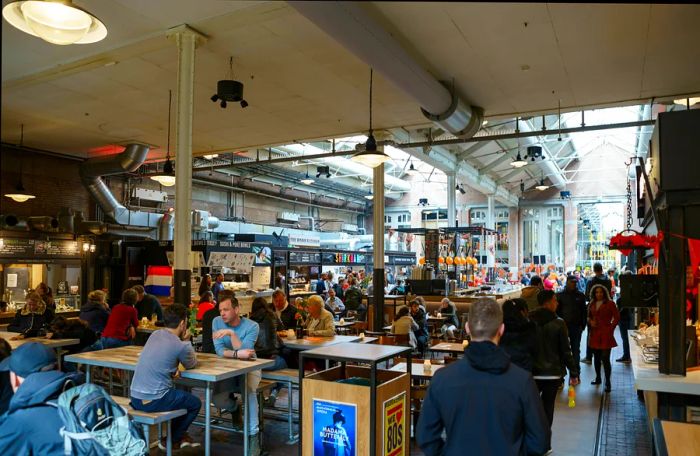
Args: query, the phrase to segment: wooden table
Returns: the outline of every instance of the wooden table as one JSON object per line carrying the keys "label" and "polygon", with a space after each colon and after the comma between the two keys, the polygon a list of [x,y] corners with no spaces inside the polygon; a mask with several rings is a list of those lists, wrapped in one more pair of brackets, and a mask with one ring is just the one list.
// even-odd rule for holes
{"label": "wooden table", "polygon": [[442,342],[429,347],[429,351],[447,353],[460,355],[463,354],[466,347],[461,343]]}
{"label": "wooden table", "polygon": [[[273,365],[274,361],[266,359],[244,360],[221,358],[214,354],[197,353],[197,366],[193,369],[181,371],[181,378],[205,382],[205,455],[209,456],[211,451],[211,395],[214,383],[220,382],[238,376],[242,376],[242,388],[244,400],[244,408],[248,414],[248,394],[246,374]],[[143,348],[139,346],[127,346],[123,347],[66,356],[66,360],[91,366],[106,367],[134,371]],[[244,454],[248,454],[248,422],[247,415],[244,419]],[[90,383],[90,371],[88,367],[86,381]]]}
{"label": "wooden table", "polygon": [[322,347],[338,344],[340,343],[355,342],[359,340],[359,336],[349,336],[337,335],[333,337],[306,336],[302,339],[291,339],[284,338],[282,339],[285,346],[289,348],[303,351],[306,350]]}
{"label": "wooden table", "polygon": [[[412,362],[411,373],[412,377],[423,379],[431,379],[437,371],[445,366],[441,364],[435,364],[431,365],[431,369],[429,370],[424,369],[424,366],[422,362]],[[400,372],[406,372],[406,365],[405,361],[404,363],[399,363],[393,366],[390,370]]]}
{"label": "wooden table", "polygon": [[654,421],[654,443],[657,455],[662,456],[675,456],[696,455],[700,454],[700,424],[676,422],[656,419]]}
{"label": "wooden table", "polygon": [[57,348],[67,346],[76,345],[80,343],[80,339],[48,339],[44,337],[34,337],[16,340],[11,340],[11,338],[19,335],[21,333],[8,332],[2,331],[0,334],[0,338],[7,340],[13,350],[24,344],[32,342],[37,342],[42,344],[51,348]]}

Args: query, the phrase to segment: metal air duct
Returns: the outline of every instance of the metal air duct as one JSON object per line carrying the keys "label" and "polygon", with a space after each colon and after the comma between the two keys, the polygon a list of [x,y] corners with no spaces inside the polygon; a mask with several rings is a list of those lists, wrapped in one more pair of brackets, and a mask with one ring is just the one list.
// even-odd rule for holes
{"label": "metal air duct", "polygon": [[405,51],[399,42],[371,17],[359,2],[334,2],[296,1],[288,4],[354,54],[418,102],[424,115],[444,130],[461,137],[471,137],[480,129],[483,118],[483,110],[465,103],[429,73]]}

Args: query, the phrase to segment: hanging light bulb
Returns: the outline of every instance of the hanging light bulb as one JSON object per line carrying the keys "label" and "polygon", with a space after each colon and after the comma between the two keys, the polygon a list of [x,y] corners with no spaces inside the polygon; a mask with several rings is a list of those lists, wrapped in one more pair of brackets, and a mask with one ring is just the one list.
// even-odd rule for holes
{"label": "hanging light bulb", "polygon": [[[9,198],[16,202],[21,203],[37,197],[35,195],[25,190],[22,180],[23,174],[23,162],[20,158],[20,170],[19,181],[15,187],[15,191],[4,195]],[[20,141],[19,145],[20,149],[23,147],[23,123],[21,126]]]}
{"label": "hanging light bulb", "polygon": [[314,179],[310,177],[308,170],[308,166],[307,169],[305,178],[301,179],[301,181],[300,182],[306,185],[310,185],[314,183]]}
{"label": "hanging light bulb", "polygon": [[542,191],[546,190],[550,187],[544,183],[544,179],[542,178],[540,182],[540,184],[535,187],[537,190]]}
{"label": "hanging light bulb", "polygon": [[372,193],[371,188],[366,196],[365,194],[365,198],[368,200],[373,200],[374,197]]}
{"label": "hanging light bulb", "polygon": [[522,158],[520,152],[518,152],[518,153],[515,160],[510,163],[510,165],[516,168],[521,168],[527,165],[528,163],[527,161]]}
{"label": "hanging light bulb", "polygon": [[406,174],[410,176],[413,176],[419,174],[419,172],[414,166],[414,165],[410,159],[409,162],[409,167],[406,171]]}
{"label": "hanging light bulb", "polygon": [[364,150],[356,153],[351,158],[351,160],[363,165],[374,168],[391,159],[384,152],[378,150],[376,140],[373,135],[372,122],[372,99],[373,77],[373,71],[370,67],[369,105],[369,133]]}
{"label": "hanging light bulb", "polygon": [[169,155],[170,145],[171,116],[172,92],[170,89],[169,94],[168,123],[168,134],[166,154],[166,161],[163,168],[163,171],[151,177],[151,179],[158,182],[162,185],[167,187],[174,186],[176,182],[175,174],[172,162]]}
{"label": "hanging light bulb", "polygon": [[26,33],[40,38],[50,43],[59,45],[82,44],[94,43],[103,39],[107,36],[107,30],[104,24],[92,14],[74,5],[71,0],[48,0],[42,1],[30,0],[28,1],[15,1],[8,4],[3,8],[3,16],[8,23]]}

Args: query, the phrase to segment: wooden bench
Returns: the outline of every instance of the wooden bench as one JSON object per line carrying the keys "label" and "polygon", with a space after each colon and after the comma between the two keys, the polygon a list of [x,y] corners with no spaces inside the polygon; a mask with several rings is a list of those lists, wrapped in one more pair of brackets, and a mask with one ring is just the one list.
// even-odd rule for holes
{"label": "wooden bench", "polygon": [[[294,434],[293,427],[293,406],[292,393],[295,388],[298,390],[299,384],[299,371],[295,369],[290,369],[288,368],[271,371],[262,370],[262,379],[284,384],[288,390],[288,408],[287,413],[289,437],[288,444],[292,444],[297,442],[299,438],[299,434]],[[260,408],[262,411],[262,402]]]}
{"label": "wooden bench", "polygon": [[158,426],[159,432],[159,442],[160,440],[160,425],[165,422],[167,427],[166,446],[166,454],[170,456],[172,453],[171,426],[171,421],[175,418],[185,415],[188,412],[184,409],[162,412],[146,412],[133,409],[130,404],[130,398],[117,396],[111,396],[115,402],[125,409],[134,422],[140,424],[144,432],[144,436],[147,443],[147,450],[150,450],[149,426]]}

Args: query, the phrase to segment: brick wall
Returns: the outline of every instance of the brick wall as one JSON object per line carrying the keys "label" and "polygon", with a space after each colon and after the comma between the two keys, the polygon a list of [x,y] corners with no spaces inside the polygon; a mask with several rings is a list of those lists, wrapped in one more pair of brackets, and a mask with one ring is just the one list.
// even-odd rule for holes
{"label": "brick wall", "polygon": [[[80,182],[78,171],[80,162],[67,159],[7,148],[2,148],[0,155],[0,198],[0,214],[13,214],[19,216],[55,216],[63,205],[83,212],[87,218],[91,206],[88,194]],[[23,164],[23,183],[26,190],[34,194],[36,198],[23,203],[17,203],[3,195],[14,190],[19,178],[20,158]]]}

